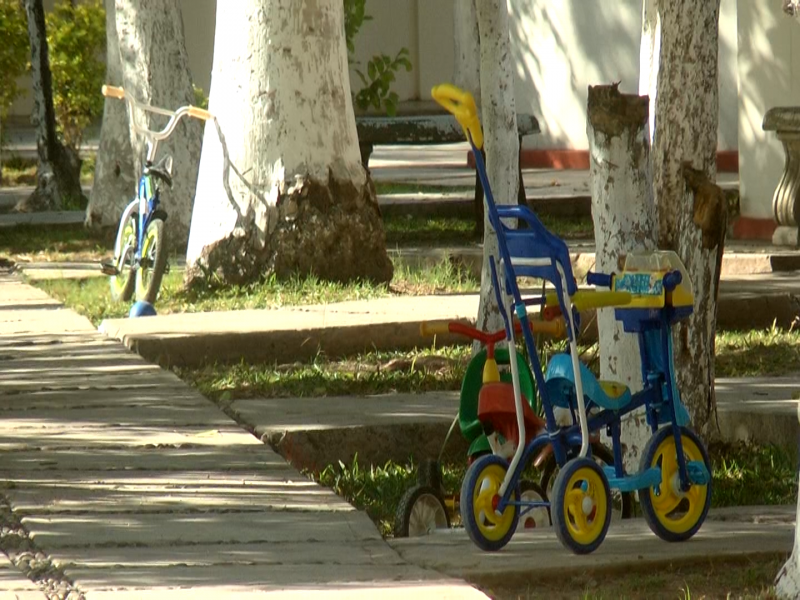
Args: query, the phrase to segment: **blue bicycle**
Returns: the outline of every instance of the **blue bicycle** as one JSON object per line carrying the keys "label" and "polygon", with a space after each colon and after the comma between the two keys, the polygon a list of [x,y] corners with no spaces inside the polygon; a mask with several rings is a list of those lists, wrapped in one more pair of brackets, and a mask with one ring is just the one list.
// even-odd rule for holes
{"label": "blue bicycle", "polygon": [[[146,137],[147,151],[143,171],[139,180],[137,197],[126,206],[120,219],[115,243],[113,260],[100,262],[103,273],[110,276],[111,295],[114,300],[126,302],[132,298],[135,290],[137,300],[154,303],[158,295],[162,279],[167,269],[168,253],[164,229],[167,213],[160,205],[160,188],[162,184],[172,187],[172,156],[166,155],[155,163],[159,142],[169,137],[182,117],[189,116],[205,121],[213,117],[208,111],[194,106],[184,106],[174,112],[139,103],[121,88],[104,85],[102,89],[103,96],[127,100],[131,130]],[[161,131],[153,131],[138,123],[136,109],[170,118]]]}

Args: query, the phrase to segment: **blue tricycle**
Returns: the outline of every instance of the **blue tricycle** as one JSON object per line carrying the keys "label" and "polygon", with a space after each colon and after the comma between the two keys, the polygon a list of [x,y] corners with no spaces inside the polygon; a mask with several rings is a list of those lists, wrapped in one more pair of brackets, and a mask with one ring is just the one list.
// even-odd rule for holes
{"label": "blue tricycle", "polygon": [[[581,555],[598,549],[607,534],[611,517],[611,488],[625,493],[638,490],[642,511],[651,530],[667,542],[691,539],[705,521],[711,500],[711,464],[704,444],[692,430],[675,381],[671,325],[693,313],[693,291],[683,263],[673,251],[662,251],[628,255],[621,274],[589,273],[587,283],[608,290],[578,290],[566,243],[543,226],[532,209],[515,205],[496,205],[481,156],[482,133],[473,96],[449,84],[434,87],[432,97],[456,117],[470,142],[485,195],[487,213],[498,242],[498,254],[490,260],[493,286],[504,323],[512,374],[512,383],[500,382],[481,387],[479,404],[503,402],[514,406],[520,443],[510,462],[494,453],[480,458],[471,464],[462,483],[460,509],[464,526],[473,542],[483,550],[500,550],[511,540],[521,515],[543,506],[548,508],[558,538],[565,547]],[[633,393],[622,383],[599,380],[580,362],[576,340],[580,310],[611,307],[625,331],[638,336],[643,390]],[[528,307],[539,305],[550,318],[564,319],[570,351],[553,357],[543,371],[529,326]],[[545,429],[533,436],[526,436],[526,421],[520,385],[514,321],[518,320],[545,418]],[[530,502],[521,498],[519,483],[526,465],[550,443],[559,469],[549,498]],[[643,406],[651,436],[643,451],[638,472],[627,474],[623,466],[620,419]],[[604,429],[612,441],[614,465],[600,466],[591,456],[590,436]],[[554,291],[523,298],[519,285],[520,277],[546,281]],[[513,228],[519,221],[525,227]]]}

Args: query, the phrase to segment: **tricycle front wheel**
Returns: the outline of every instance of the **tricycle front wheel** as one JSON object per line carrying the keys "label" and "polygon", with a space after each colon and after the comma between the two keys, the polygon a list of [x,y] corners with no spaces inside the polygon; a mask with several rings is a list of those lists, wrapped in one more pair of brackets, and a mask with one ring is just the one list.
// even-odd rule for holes
{"label": "tricycle front wheel", "polygon": [[[463,524],[471,540],[481,549],[487,551],[497,551],[504,547],[510,540],[517,528],[519,517],[519,511],[517,506],[510,504],[500,513],[497,508],[500,497],[499,491],[507,470],[507,463],[503,458],[493,455],[486,455],[474,461],[467,471],[462,486],[460,498],[460,510]],[[520,494],[517,487],[511,497],[518,502]]]}

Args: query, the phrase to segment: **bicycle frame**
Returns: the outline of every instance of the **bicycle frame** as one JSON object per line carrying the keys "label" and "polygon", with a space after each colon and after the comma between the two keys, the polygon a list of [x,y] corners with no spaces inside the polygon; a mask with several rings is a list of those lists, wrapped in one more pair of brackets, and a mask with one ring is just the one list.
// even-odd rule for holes
{"label": "bicycle frame", "polygon": [[[159,142],[168,138],[174,131],[179,121],[186,115],[204,121],[213,118],[212,114],[201,108],[189,105],[181,107],[175,111],[159,108],[138,102],[122,88],[103,85],[102,92],[103,96],[126,100],[130,125],[132,133],[144,136],[147,150],[145,162],[137,187],[137,197],[128,204],[122,214],[121,223],[126,222],[137,208],[139,217],[137,224],[135,258],[136,265],[140,264],[145,233],[153,218],[158,215],[159,195],[158,185],[154,185],[149,169],[152,165],[157,154]],[[136,109],[152,114],[168,117],[168,123],[160,130],[152,130],[141,123]],[[119,229],[115,247],[120,248],[122,229]],[[166,220],[166,212],[161,211],[162,216]]]}

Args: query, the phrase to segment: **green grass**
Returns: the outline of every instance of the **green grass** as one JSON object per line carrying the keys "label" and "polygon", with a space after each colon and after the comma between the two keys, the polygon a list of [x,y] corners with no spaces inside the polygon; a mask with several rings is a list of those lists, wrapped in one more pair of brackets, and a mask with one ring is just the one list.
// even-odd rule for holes
{"label": "green grass", "polygon": [[212,399],[225,400],[253,397],[306,397],[310,396],[367,395],[392,392],[413,393],[459,389],[470,354],[467,345],[410,352],[372,352],[341,360],[331,361],[320,355],[310,363],[211,365],[199,368],[175,368],[178,375]]}
{"label": "green grass", "polygon": [[797,500],[798,488],[797,476],[794,464],[796,460],[783,449],[773,445],[737,444],[712,443],[709,448],[709,452],[713,467],[713,485],[712,506],[716,507],[795,504]]}
{"label": "green grass", "polygon": [[767,330],[721,332],[717,334],[716,349],[715,372],[718,377],[775,376],[800,371],[800,330],[784,330],[774,326]]}
{"label": "green grass", "polygon": [[[482,242],[482,237],[474,235],[474,219],[470,217],[434,218],[407,215],[403,216],[385,216],[384,221],[387,247],[418,245],[431,246],[476,244]],[[580,217],[558,217],[544,214],[539,216],[544,225],[553,232],[565,239],[591,238],[593,234],[593,224],[590,216]]]}
{"label": "green grass", "polygon": [[21,225],[3,229],[0,238],[0,256],[10,256],[18,260],[33,261],[75,261],[98,260],[112,253],[115,232],[96,234],[80,225],[81,224],[56,226],[36,225]]}
{"label": "green grass", "polygon": [[[224,287],[209,291],[183,289],[182,273],[175,271],[168,273],[163,280],[158,305],[159,314],[252,309],[266,309],[290,306],[373,299],[397,294],[414,295],[437,293],[460,293],[477,291],[479,284],[466,271],[446,260],[432,267],[419,270],[400,265],[395,267],[395,277],[390,285],[375,285],[367,282],[344,284],[322,281],[315,278],[293,278],[287,281],[279,281],[274,278],[248,285]],[[105,277],[86,279],[64,279],[33,281],[31,283],[88,318],[96,325],[105,319],[126,315],[130,306],[112,301],[108,281]]]}

